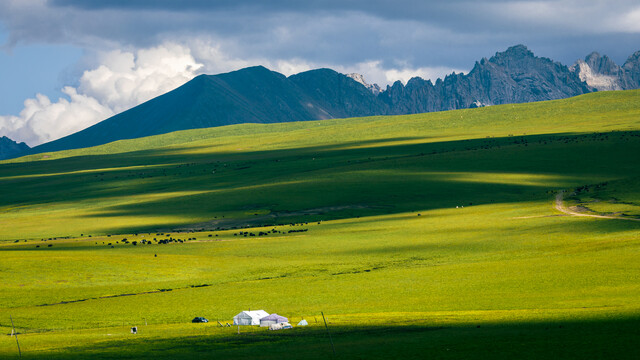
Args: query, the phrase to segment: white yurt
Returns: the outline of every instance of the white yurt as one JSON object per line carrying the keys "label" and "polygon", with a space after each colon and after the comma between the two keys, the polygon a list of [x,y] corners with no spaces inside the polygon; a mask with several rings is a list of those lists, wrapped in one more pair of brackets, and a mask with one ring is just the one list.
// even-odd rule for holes
{"label": "white yurt", "polygon": [[266,311],[262,310],[256,310],[254,311],[243,311],[236,315],[233,319],[233,325],[260,325],[260,319],[265,317],[269,315]]}
{"label": "white yurt", "polygon": [[296,325],[301,326],[307,326],[308,324],[308,322],[304,319],[303,319]]}
{"label": "white yurt", "polygon": [[273,324],[282,323],[288,322],[288,318],[279,315],[275,313],[270,315],[269,315],[260,319],[260,326],[263,327],[267,327]]}

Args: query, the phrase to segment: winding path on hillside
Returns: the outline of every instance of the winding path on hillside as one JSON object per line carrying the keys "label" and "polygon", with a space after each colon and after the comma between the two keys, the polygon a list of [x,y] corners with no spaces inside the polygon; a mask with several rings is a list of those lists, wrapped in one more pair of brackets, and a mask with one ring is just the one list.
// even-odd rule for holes
{"label": "winding path on hillside", "polygon": [[564,194],[564,190],[558,192],[555,199],[555,208],[559,211],[564,213],[568,215],[585,217],[589,217],[609,219],[623,220],[634,221],[640,221],[640,219],[632,218],[627,218],[611,216],[604,215],[586,214],[577,212],[572,210],[564,205],[563,198]]}

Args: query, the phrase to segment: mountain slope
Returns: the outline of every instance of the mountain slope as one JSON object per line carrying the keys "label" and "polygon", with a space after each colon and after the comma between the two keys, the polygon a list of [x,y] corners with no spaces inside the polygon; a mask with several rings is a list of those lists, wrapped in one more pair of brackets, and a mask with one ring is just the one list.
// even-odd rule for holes
{"label": "mountain slope", "polygon": [[330,69],[317,69],[290,76],[288,79],[301,89],[319,105],[326,113],[326,118],[340,118],[379,115],[388,113],[388,107],[377,99],[374,93],[365,87],[365,85],[354,79]]}
{"label": "mountain slope", "polygon": [[[179,130],[219,126],[242,123],[267,123],[329,118],[334,117],[328,114],[317,102],[284,76],[260,66],[213,76],[201,75],[174,90],[72,135],[35,147],[32,152],[44,152],[93,146],[117,140],[135,138],[166,133]],[[341,75],[363,89],[361,85]]]}

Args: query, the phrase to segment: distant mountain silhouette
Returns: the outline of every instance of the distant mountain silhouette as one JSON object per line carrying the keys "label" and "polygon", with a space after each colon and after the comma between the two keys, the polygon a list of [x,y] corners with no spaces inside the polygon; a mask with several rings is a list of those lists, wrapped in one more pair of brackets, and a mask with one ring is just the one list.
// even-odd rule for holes
{"label": "distant mountain silhouette", "polygon": [[[94,146],[118,140],[161,134],[179,130],[202,128],[244,123],[270,123],[378,115],[408,114],[466,108],[509,103],[517,103],[565,98],[598,90],[592,81],[608,75],[619,89],[640,88],[640,51],[635,54],[621,67],[595,53],[570,68],[546,58],[537,57],[523,45],[518,45],[477,62],[468,74],[452,74],[434,82],[417,77],[409,80],[405,86],[399,81],[381,91],[377,85],[368,85],[359,74],[344,75],[329,69],[312,70],[288,77],[260,66],[217,75],[201,75],[176,89],[74,134],[35,147],[25,153],[36,153]],[[591,77],[585,75],[587,67]]]}
{"label": "distant mountain silhouette", "polygon": [[0,139],[0,160],[12,158],[18,156],[23,153],[24,153],[30,149],[24,142],[18,143],[9,138],[3,135]]}

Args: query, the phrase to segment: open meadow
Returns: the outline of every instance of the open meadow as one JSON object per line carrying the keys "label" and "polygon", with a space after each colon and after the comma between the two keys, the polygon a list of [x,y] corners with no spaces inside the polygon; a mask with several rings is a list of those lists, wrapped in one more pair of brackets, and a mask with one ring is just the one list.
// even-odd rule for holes
{"label": "open meadow", "polygon": [[[590,94],[563,100],[414,115],[260,125],[252,124],[184,131],[140,139],[126,140],[91,148],[33,155],[0,163],[0,358],[19,358],[16,338],[11,336],[13,318],[23,358],[126,358],[185,359],[221,356],[228,358],[333,358],[345,358],[632,358],[640,356],[640,166],[640,90]],[[304,317],[311,325],[280,331],[243,327],[219,327],[247,308],[285,315],[295,324]],[[559,211],[554,200],[563,190],[562,207],[577,214]],[[210,319],[209,324],[191,324],[196,315]],[[327,315],[330,339],[320,313]],[[135,336],[128,332],[136,324],[141,331]]]}

